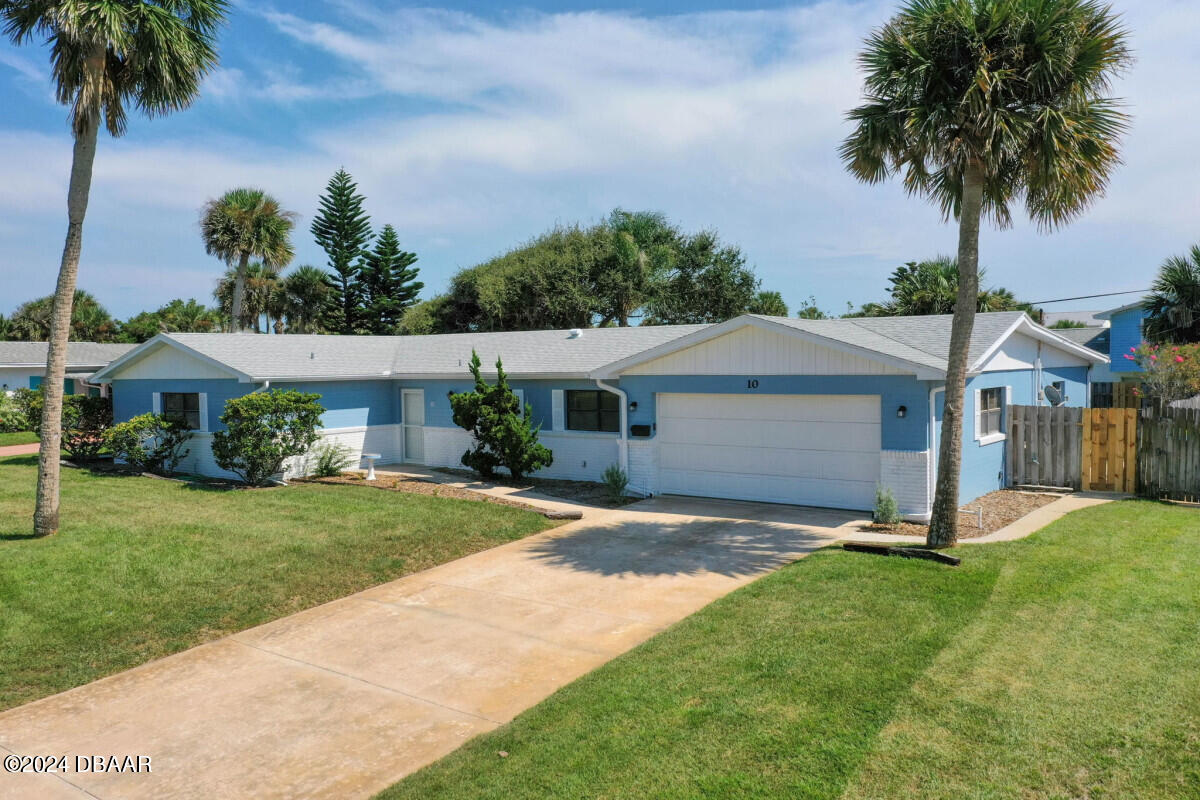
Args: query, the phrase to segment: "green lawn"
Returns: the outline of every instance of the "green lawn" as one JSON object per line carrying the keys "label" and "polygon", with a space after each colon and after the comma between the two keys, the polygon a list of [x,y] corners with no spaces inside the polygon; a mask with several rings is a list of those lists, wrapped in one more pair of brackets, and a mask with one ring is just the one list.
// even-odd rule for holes
{"label": "green lawn", "polygon": [[26,431],[27,432],[18,432],[0,433],[0,447],[33,443],[37,443],[39,439],[35,433]]}
{"label": "green lawn", "polygon": [[528,712],[384,792],[382,798],[411,798],[964,798],[1200,798],[1200,511],[1132,500],[1078,512],[1023,542],[961,547],[961,568],[826,549],[737,591],[563,690]]}
{"label": "green lawn", "polygon": [[536,513],[490,504],[381,491],[363,487],[308,484],[265,490],[219,490],[139,477],[104,476],[64,468],[61,532],[47,539],[29,539],[36,475],[36,456],[0,459],[0,708],[13,706],[367,587],[545,529],[550,523]]}

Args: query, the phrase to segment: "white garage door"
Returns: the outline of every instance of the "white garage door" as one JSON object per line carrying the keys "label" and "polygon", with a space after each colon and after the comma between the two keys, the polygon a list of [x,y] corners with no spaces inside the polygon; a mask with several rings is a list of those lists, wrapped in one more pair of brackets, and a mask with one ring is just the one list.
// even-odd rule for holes
{"label": "white garage door", "polygon": [[871,509],[880,475],[881,439],[880,400],[879,396],[841,395],[800,396],[786,395],[659,394],[657,401],[657,438],[660,464],[659,489],[665,493],[855,509]]}

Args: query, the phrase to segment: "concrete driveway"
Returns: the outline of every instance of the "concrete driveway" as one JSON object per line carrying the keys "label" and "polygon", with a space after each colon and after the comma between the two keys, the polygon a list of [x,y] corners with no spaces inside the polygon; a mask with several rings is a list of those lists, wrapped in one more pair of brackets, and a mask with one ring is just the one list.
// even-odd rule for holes
{"label": "concrete driveway", "polygon": [[679,498],[655,498],[467,557],[0,714],[0,749],[20,755],[150,756],[151,773],[77,773],[73,768],[58,776],[0,774],[0,797],[9,798],[341,798],[366,797],[451,751],[476,734],[493,729],[561,687],[732,590],[839,537],[838,527],[855,521],[856,515],[824,510]]}

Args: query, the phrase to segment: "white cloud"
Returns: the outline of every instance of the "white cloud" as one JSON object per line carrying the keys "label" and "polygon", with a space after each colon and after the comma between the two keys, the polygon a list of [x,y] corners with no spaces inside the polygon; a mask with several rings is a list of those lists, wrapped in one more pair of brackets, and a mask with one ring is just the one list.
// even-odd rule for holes
{"label": "white cloud", "polygon": [[[196,276],[211,266],[197,250],[196,212],[204,200],[236,185],[261,185],[307,216],[330,173],[343,164],[359,179],[375,219],[394,222],[421,254],[427,286],[439,288],[454,268],[491,255],[555,223],[595,219],[614,206],[662,209],[688,227],[714,226],[742,246],[769,286],[783,289],[793,305],[812,293],[829,309],[876,297],[895,263],[953,249],[955,233],[926,202],[904,196],[898,185],[862,186],[845,173],[835,152],[861,88],[853,59],[864,35],[892,11],[891,1],[829,2],[783,10],[707,13],[651,18],[625,13],[514,13],[495,20],[449,11],[380,8],[343,0],[335,23],[272,8],[256,11],[298,55],[292,61],[249,52],[208,79],[209,108],[258,121],[286,113],[289,137],[247,136],[234,124],[219,133],[156,142],[104,141],[97,162],[90,225],[157,242],[161,254],[175,241],[181,268]],[[984,237],[991,278],[1025,294],[1069,294],[1086,274],[1089,287],[1128,283],[1131,271],[1146,277],[1163,257],[1194,238],[1198,211],[1194,153],[1200,148],[1200,90],[1188,78],[1200,65],[1190,34],[1200,23],[1194,4],[1166,0],[1127,5],[1140,62],[1118,88],[1137,117],[1109,196],[1064,235],[1039,236],[1026,225]],[[0,193],[0,210],[55,221],[63,206],[70,147],[62,135],[0,130],[0,172],[22,191]],[[113,236],[98,256],[122,275],[146,267]],[[368,98],[372,111],[330,115],[338,100]],[[300,258],[321,260],[302,233]],[[0,230],[0,246],[12,243],[15,227]]]}

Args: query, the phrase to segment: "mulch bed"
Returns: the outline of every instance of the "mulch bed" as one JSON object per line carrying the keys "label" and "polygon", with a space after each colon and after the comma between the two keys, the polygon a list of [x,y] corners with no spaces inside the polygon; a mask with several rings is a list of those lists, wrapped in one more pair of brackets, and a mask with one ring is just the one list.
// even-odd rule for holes
{"label": "mulch bed", "polygon": [[381,476],[374,481],[366,481],[362,474],[348,473],[336,477],[294,479],[290,482],[305,482],[354,485],[393,491],[497,504],[544,514],[544,509],[518,501],[489,495],[418,478],[396,478]]}
{"label": "mulch bed", "polygon": [[[973,512],[983,507],[983,527],[979,529],[977,518],[974,514],[961,514],[959,518],[959,538],[964,539],[980,537],[998,531],[1035,510],[1052,502],[1063,495],[1055,493],[1025,492],[1013,490],[999,490],[982,496],[962,505],[961,509]],[[926,537],[928,530],[928,525],[904,522],[894,526],[878,525],[874,524],[863,526],[859,530],[888,534]]]}
{"label": "mulch bed", "polygon": [[[528,477],[518,482],[507,480],[501,476],[486,480],[491,484],[536,492],[542,494],[600,507],[613,508],[624,506],[639,500],[639,498],[626,496],[614,504],[603,484],[594,482]],[[437,467],[436,471],[468,480],[481,480],[475,473],[465,470]]]}

